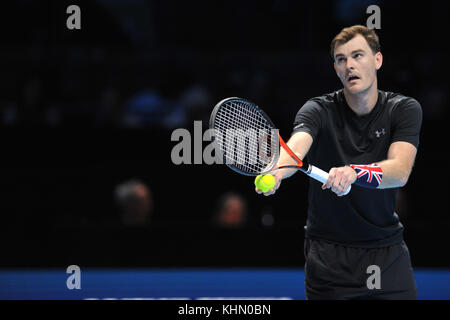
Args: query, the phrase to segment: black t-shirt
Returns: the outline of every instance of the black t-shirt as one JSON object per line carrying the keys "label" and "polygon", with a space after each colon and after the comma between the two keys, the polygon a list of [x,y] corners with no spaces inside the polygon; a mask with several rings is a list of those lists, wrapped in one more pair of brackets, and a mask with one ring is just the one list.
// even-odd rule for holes
{"label": "black t-shirt", "polygon": [[[305,103],[296,115],[293,134],[300,131],[308,132],[313,138],[313,143],[307,155],[307,160],[312,164],[326,171],[332,168],[352,164],[368,164],[386,159],[390,144],[397,141],[406,141],[418,148],[422,115],[421,106],[416,100],[399,94],[378,90],[378,99],[376,105],[368,115],[359,116],[347,105],[342,89],[335,92],[311,99]],[[308,201],[308,216],[305,229],[307,237],[316,238],[358,247],[379,247],[400,243],[403,239],[403,227],[395,210],[398,188],[382,189],[373,189],[352,185],[352,190],[347,196],[339,197],[329,190],[322,190],[320,182],[310,178]]]}

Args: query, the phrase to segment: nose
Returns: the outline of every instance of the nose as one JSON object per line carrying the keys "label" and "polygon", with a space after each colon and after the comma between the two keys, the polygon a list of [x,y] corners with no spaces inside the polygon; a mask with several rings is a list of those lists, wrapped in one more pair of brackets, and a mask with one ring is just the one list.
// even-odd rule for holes
{"label": "nose", "polygon": [[346,62],[346,66],[347,70],[353,70],[354,68],[354,59],[350,57],[349,57]]}

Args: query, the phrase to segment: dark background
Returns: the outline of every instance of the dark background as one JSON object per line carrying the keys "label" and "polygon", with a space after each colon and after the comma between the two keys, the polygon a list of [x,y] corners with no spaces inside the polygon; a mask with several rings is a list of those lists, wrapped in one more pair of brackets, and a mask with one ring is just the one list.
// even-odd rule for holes
{"label": "dark background", "polygon": [[[171,141],[171,133],[178,127],[194,132],[194,120],[202,120],[204,129],[214,104],[225,97],[238,96],[256,101],[269,115],[288,139],[296,112],[308,98],[339,89],[341,85],[333,70],[329,49],[330,41],[343,27],[366,23],[368,5],[377,4],[381,9],[381,30],[377,30],[385,62],[378,74],[379,88],[414,97],[421,103],[424,116],[418,155],[409,183],[402,189],[398,212],[405,227],[405,238],[410,250],[414,267],[450,267],[450,256],[446,254],[450,224],[448,208],[448,173],[445,166],[448,132],[448,10],[442,1],[410,2],[384,1],[317,1],[305,2],[286,0],[260,1],[22,1],[2,5],[0,32],[0,214],[0,267],[65,267],[71,264],[95,267],[164,267],[211,266],[302,267],[307,181],[300,173],[284,182],[275,196],[267,198],[255,194],[252,178],[241,176],[220,165],[173,165],[170,152],[177,142]],[[154,204],[151,223],[142,227],[122,226],[114,199],[114,187],[130,178],[139,178],[152,189]],[[238,229],[221,229],[212,225],[211,220],[221,196],[231,190],[246,200],[249,223]],[[81,9],[81,30],[68,30],[66,7],[76,3]],[[261,223],[263,215],[272,216],[273,224]]]}

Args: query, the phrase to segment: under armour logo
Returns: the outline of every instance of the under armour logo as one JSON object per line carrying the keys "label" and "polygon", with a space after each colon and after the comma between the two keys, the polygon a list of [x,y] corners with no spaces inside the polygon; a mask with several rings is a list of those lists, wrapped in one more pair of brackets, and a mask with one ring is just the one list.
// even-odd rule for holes
{"label": "under armour logo", "polygon": [[385,133],[386,133],[384,128],[382,128],[381,131],[377,130],[376,132],[375,130],[375,134],[377,138],[380,138],[381,135],[385,135]]}
{"label": "under armour logo", "polygon": [[300,124],[294,127],[294,130],[301,128],[303,128],[305,124],[304,123],[300,123]]}

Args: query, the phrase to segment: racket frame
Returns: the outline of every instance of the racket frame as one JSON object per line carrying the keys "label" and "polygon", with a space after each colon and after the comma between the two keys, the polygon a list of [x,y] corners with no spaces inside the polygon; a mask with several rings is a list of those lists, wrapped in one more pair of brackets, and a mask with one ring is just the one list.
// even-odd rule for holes
{"label": "racket frame", "polygon": [[[250,173],[239,169],[231,164],[225,163],[227,166],[237,173],[249,176],[256,176],[260,174],[267,174],[275,170],[284,169],[296,169],[301,171],[310,177],[325,184],[328,178],[328,173],[319,168],[309,164],[306,159],[302,160],[295,154],[283,140],[277,131],[278,143],[277,153],[274,157],[271,162],[267,167],[267,170],[255,173]],[[238,100],[247,103],[264,117],[267,122],[271,127],[272,130],[278,130],[268,115],[260,108],[256,104],[249,100],[236,97],[228,97],[218,102],[212,111],[209,122],[209,127],[215,130],[214,125],[215,119],[218,112],[222,105],[228,101],[233,100]],[[284,165],[275,167],[280,157],[280,153],[278,150],[281,146],[291,157],[297,164],[289,165]],[[224,158],[221,148],[216,148],[216,151],[219,152],[221,157]],[[351,186],[349,186],[344,195],[348,194],[351,190]],[[215,144],[215,133],[212,136],[212,140]]]}
{"label": "racket frame", "polygon": [[[228,97],[218,102],[214,108],[211,114],[209,122],[209,128],[213,129],[214,133],[211,138],[212,143],[216,143],[215,138],[216,140],[214,124],[216,116],[218,112],[222,105],[231,100],[238,100],[250,104],[254,110],[261,114],[270,126],[272,130],[276,130],[277,132],[279,142],[281,137],[278,133],[278,129],[276,129],[274,124],[268,115],[260,108],[256,104],[249,100],[236,97]],[[272,171],[278,161],[279,157],[279,148],[275,148],[277,153],[270,162],[267,166],[268,170],[252,173],[241,170],[233,165],[228,163],[224,162],[229,168],[238,173],[243,175],[250,176],[256,176],[262,174],[268,173]],[[220,157],[223,159],[225,158],[220,148],[215,148],[216,152],[219,152]]]}

